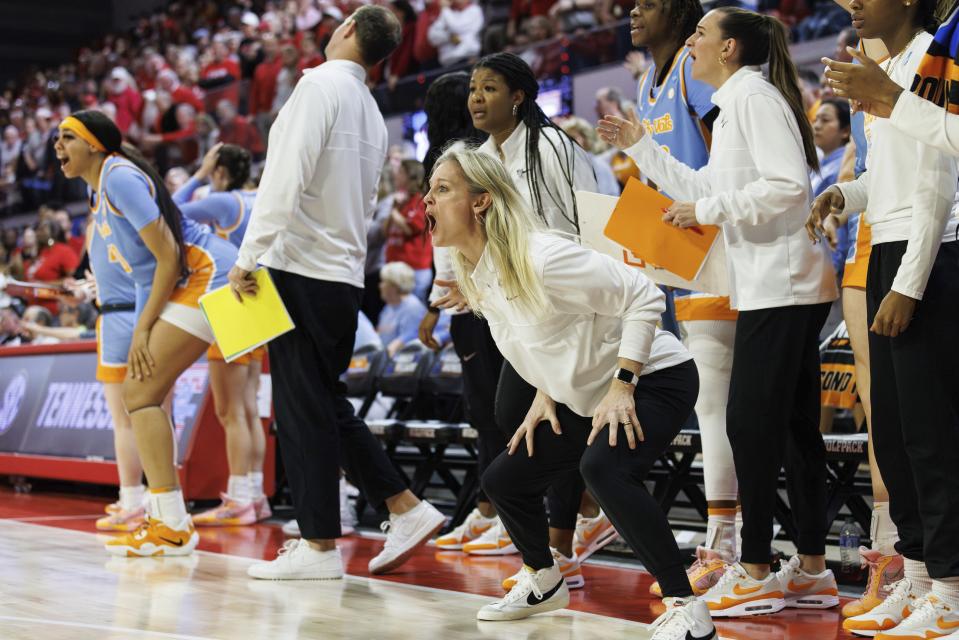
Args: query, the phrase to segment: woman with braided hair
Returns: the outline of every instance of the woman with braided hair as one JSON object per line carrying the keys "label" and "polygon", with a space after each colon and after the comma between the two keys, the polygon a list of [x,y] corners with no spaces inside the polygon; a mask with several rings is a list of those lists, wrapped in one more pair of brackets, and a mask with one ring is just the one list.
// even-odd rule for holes
{"label": "woman with braided hair", "polygon": [[[478,60],[471,73],[467,106],[475,128],[490,135],[478,150],[502,161],[516,189],[546,228],[575,237],[580,236],[575,190],[598,191],[589,154],[548,118],[536,102],[539,85],[529,65],[515,54],[497,53]],[[615,537],[615,531],[606,516],[587,498],[588,518],[579,518],[585,486],[580,475],[574,471],[552,485],[549,493],[550,515],[550,541],[569,587],[576,588],[584,585],[579,561]],[[501,522],[497,521],[479,538],[463,545],[464,552],[479,555],[516,553],[516,548]],[[523,413],[508,405],[516,402],[516,394],[505,399],[500,392],[503,388],[531,387],[505,362],[497,385],[496,414],[511,416]],[[437,286],[453,286],[453,274],[445,253],[437,252]],[[434,289],[433,306],[441,308],[458,305],[458,294],[436,296],[440,291]],[[517,426],[497,419],[497,423],[510,437]],[[503,581],[504,590],[515,586],[517,575]]]}

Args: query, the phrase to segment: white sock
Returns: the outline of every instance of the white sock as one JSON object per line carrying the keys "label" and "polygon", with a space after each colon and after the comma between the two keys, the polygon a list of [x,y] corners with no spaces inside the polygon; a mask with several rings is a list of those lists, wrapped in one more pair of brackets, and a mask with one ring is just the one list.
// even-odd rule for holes
{"label": "white sock", "polygon": [[952,577],[950,578],[936,579],[932,581],[931,593],[955,611],[959,611],[959,577]]}
{"label": "white sock", "polygon": [[227,495],[235,501],[243,505],[249,504],[252,500],[251,484],[248,475],[230,475],[228,482]]}
{"label": "white sock", "polygon": [[908,558],[904,558],[904,576],[909,579],[913,586],[913,592],[920,596],[927,594],[932,590],[933,582],[928,573],[926,566],[923,562],[911,560]]}
{"label": "white sock", "polygon": [[897,529],[889,514],[889,505],[888,501],[883,501],[879,502],[875,502],[872,514],[870,536],[872,540],[872,549],[878,551],[884,556],[898,555],[895,549],[895,543],[899,540]]}
{"label": "white sock", "polygon": [[264,476],[262,471],[250,471],[247,477],[248,477],[251,489],[251,495],[254,500],[258,500],[264,497],[263,485],[264,481]]}
{"label": "white sock", "polygon": [[742,535],[743,521],[742,510],[740,506],[737,506],[735,520],[735,534],[736,556],[737,562],[741,558],[742,540]]}
{"label": "white sock", "polygon": [[180,488],[172,490],[162,490],[158,492],[151,489],[149,495],[151,516],[160,520],[167,526],[174,529],[179,529],[187,515],[186,505]]}
{"label": "white sock", "polygon": [[727,562],[735,562],[737,555],[736,524],[736,510],[732,508],[708,508],[708,515],[705,548],[719,552]]}
{"label": "white sock", "polygon": [[125,511],[135,511],[143,507],[144,497],[147,488],[141,484],[130,486],[121,486],[119,493],[119,501],[121,509]]}

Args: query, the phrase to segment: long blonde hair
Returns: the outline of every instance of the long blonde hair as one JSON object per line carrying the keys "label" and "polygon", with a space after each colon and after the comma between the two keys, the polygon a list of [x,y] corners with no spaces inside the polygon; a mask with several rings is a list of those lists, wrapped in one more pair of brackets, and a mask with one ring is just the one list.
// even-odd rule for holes
{"label": "long blonde hair", "polygon": [[[487,239],[486,252],[508,298],[537,316],[547,308],[547,301],[542,279],[536,271],[530,252],[530,237],[532,233],[544,230],[526,202],[515,188],[503,164],[495,158],[459,142],[446,149],[434,166],[454,161],[459,167],[471,194],[489,194],[492,202],[480,222]],[[475,267],[461,252],[451,247],[449,252],[459,289],[467,299],[471,308],[478,313],[482,294],[473,283],[471,275]]]}

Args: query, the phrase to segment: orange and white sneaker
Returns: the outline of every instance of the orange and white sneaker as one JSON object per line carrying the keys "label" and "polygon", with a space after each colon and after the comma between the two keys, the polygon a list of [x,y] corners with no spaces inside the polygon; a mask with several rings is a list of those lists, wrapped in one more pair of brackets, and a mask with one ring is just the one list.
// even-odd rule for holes
{"label": "orange and white sneaker", "polygon": [[483,516],[478,509],[475,508],[460,525],[445,535],[441,536],[434,541],[435,547],[441,550],[462,550],[464,545],[477,539],[484,533],[496,524],[497,520],[495,516],[488,518]]}
{"label": "orange and white sneaker", "polygon": [[930,593],[916,601],[916,606],[910,615],[894,628],[880,632],[874,637],[878,640],[927,640],[946,637],[955,634],[959,629],[959,611],[946,604],[938,598]]}
{"label": "orange and white sneaker", "polygon": [[839,605],[838,587],[833,572],[827,569],[818,574],[811,574],[801,569],[801,561],[798,556],[794,556],[787,562],[783,563],[778,575],[780,583],[784,589],[784,598],[787,607],[794,608],[817,609],[827,609]]}
{"label": "orange and white sneaker", "polygon": [[700,598],[706,602],[712,617],[744,617],[775,613],[785,608],[784,590],[776,573],[770,573],[764,580],[757,580],[751,577],[740,563],[726,565],[726,570],[716,583]]}
{"label": "orange and white sneaker", "polygon": [[272,511],[268,500],[266,496],[262,496],[259,498],[254,500],[253,503],[256,520],[257,522],[269,519],[272,515]]}
{"label": "orange and white sneaker", "polygon": [[[575,589],[582,588],[585,583],[581,567],[581,562],[574,554],[572,558],[567,557],[556,549],[551,547],[551,553],[560,570],[561,575],[564,577],[568,589]],[[502,585],[503,589],[508,592],[512,590],[520,580],[522,572],[526,571],[525,567],[521,567],[517,573],[503,580]]]}
{"label": "orange and white sneaker", "polygon": [[501,520],[497,517],[495,523],[478,538],[474,540],[463,544],[462,549],[465,553],[472,555],[508,555],[518,553],[518,550],[513,543]]}
{"label": "orange and white sneaker", "polygon": [[[697,547],[695,561],[687,570],[687,575],[694,595],[698,597],[706,593],[719,579],[723,575],[727,563],[719,552],[703,547]],[[649,591],[651,595],[662,598],[662,592],[658,581],[651,585]]]}
{"label": "orange and white sneaker", "polygon": [[594,553],[614,540],[618,534],[606,515],[600,510],[599,515],[594,518],[578,517],[576,526],[573,545],[574,555],[579,558],[581,562],[584,561]]}
{"label": "orange and white sneaker", "polygon": [[111,512],[110,514],[100,518],[96,522],[96,529],[100,531],[114,531],[129,532],[134,530],[139,527],[146,517],[145,509],[141,508],[131,511],[122,510]]}
{"label": "orange and white sneaker", "polygon": [[257,520],[256,510],[253,502],[245,504],[238,503],[223,492],[221,496],[222,503],[214,508],[194,516],[193,523],[197,526],[241,526],[254,524]]}
{"label": "orange and white sneaker", "polygon": [[869,572],[866,590],[861,598],[847,603],[842,610],[843,617],[848,618],[858,616],[870,611],[881,603],[891,591],[893,585],[904,577],[903,558],[900,554],[885,556],[879,552],[860,547],[860,553],[864,566],[868,566]]}
{"label": "orange and white sneaker", "polygon": [[168,527],[163,521],[149,517],[134,531],[117,537],[105,543],[105,548],[110,555],[126,557],[183,556],[191,554],[200,540],[189,515],[175,528]]}
{"label": "orange and white sneaker", "polygon": [[872,637],[880,633],[894,628],[911,615],[921,599],[914,591],[911,580],[904,578],[891,585],[884,587],[885,597],[872,609],[857,616],[847,618],[843,623],[843,629],[859,636]]}

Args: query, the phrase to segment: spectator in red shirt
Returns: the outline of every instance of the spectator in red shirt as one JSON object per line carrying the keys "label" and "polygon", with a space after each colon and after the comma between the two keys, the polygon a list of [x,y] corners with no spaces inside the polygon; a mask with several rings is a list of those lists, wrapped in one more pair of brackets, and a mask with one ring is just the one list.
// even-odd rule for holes
{"label": "spectator in red shirt", "polygon": [[325,57],[319,52],[314,35],[310,32],[305,32],[301,38],[300,49],[301,57],[298,66],[301,75],[306,70],[316,67],[325,62]]}
{"label": "spectator in red shirt", "polygon": [[72,228],[73,224],[68,212],[65,209],[57,208],[53,215],[54,220],[63,231],[66,242],[74,251],[79,259],[82,259],[83,254],[85,247],[85,242],[82,235],[75,236],[72,232]]}
{"label": "spectator in red shirt", "polygon": [[400,45],[389,58],[385,74],[390,90],[395,89],[398,80],[416,70],[416,61],[414,57],[414,52],[417,23],[417,16],[416,12],[407,0],[392,0],[389,6],[402,25],[402,39]]}
{"label": "spectator in red shirt", "polygon": [[139,121],[142,111],[144,102],[142,96],[136,89],[133,78],[129,72],[123,67],[115,67],[111,72],[107,82],[107,100],[116,107],[116,113],[115,122],[123,134],[127,134],[131,126]]}
{"label": "spectator in red shirt", "polygon": [[241,75],[240,67],[237,61],[231,57],[230,51],[225,41],[221,38],[216,38],[212,45],[212,60],[201,70],[199,84],[206,92],[215,91],[220,99],[228,99],[238,105],[239,99],[239,82]]}
{"label": "spectator in red shirt", "polygon": [[385,253],[386,262],[404,262],[414,270],[415,282],[413,294],[421,300],[425,301],[432,282],[432,248],[430,238],[426,231],[426,214],[423,199],[424,167],[417,160],[404,159],[395,172],[394,181],[395,192],[392,211],[384,223],[384,231],[387,237]]}
{"label": "spectator in red shirt", "polygon": [[205,110],[201,92],[197,89],[181,83],[179,78],[175,72],[169,69],[163,69],[158,75],[158,87],[170,95],[174,107],[181,104],[188,104],[192,106],[196,112],[204,112]]}
{"label": "spectator in red shirt", "polygon": [[276,83],[277,77],[282,67],[282,62],[279,56],[279,46],[276,38],[273,34],[265,33],[262,39],[262,49],[264,53],[264,59],[256,68],[254,72],[250,90],[249,107],[250,112],[254,117],[264,137],[268,131],[271,112],[276,91]]}
{"label": "spectator in red shirt", "polygon": [[520,33],[520,29],[523,25],[524,20],[533,16],[547,16],[557,0],[512,0],[509,20],[507,24],[507,38],[512,42]]}
{"label": "spectator in red shirt", "polygon": [[[39,253],[26,269],[25,277],[27,281],[60,285],[65,278],[72,277],[79,263],[79,258],[72,248],[67,244],[65,235],[61,227],[55,221],[45,221],[38,224],[36,230],[36,237],[39,248]],[[32,304],[42,305],[52,313],[57,313],[57,300],[31,300]]]}
{"label": "spectator in red shirt", "polygon": [[421,70],[433,68],[438,65],[438,51],[430,42],[428,36],[429,29],[438,18],[442,8],[439,0],[427,0],[424,10],[419,13],[416,24],[413,51],[413,56],[420,66]]}
{"label": "spectator in red shirt", "polygon": [[218,142],[237,145],[249,151],[255,159],[263,155],[265,149],[259,131],[253,122],[247,117],[238,114],[235,104],[228,100],[221,100],[216,106],[216,114],[219,126]]}

